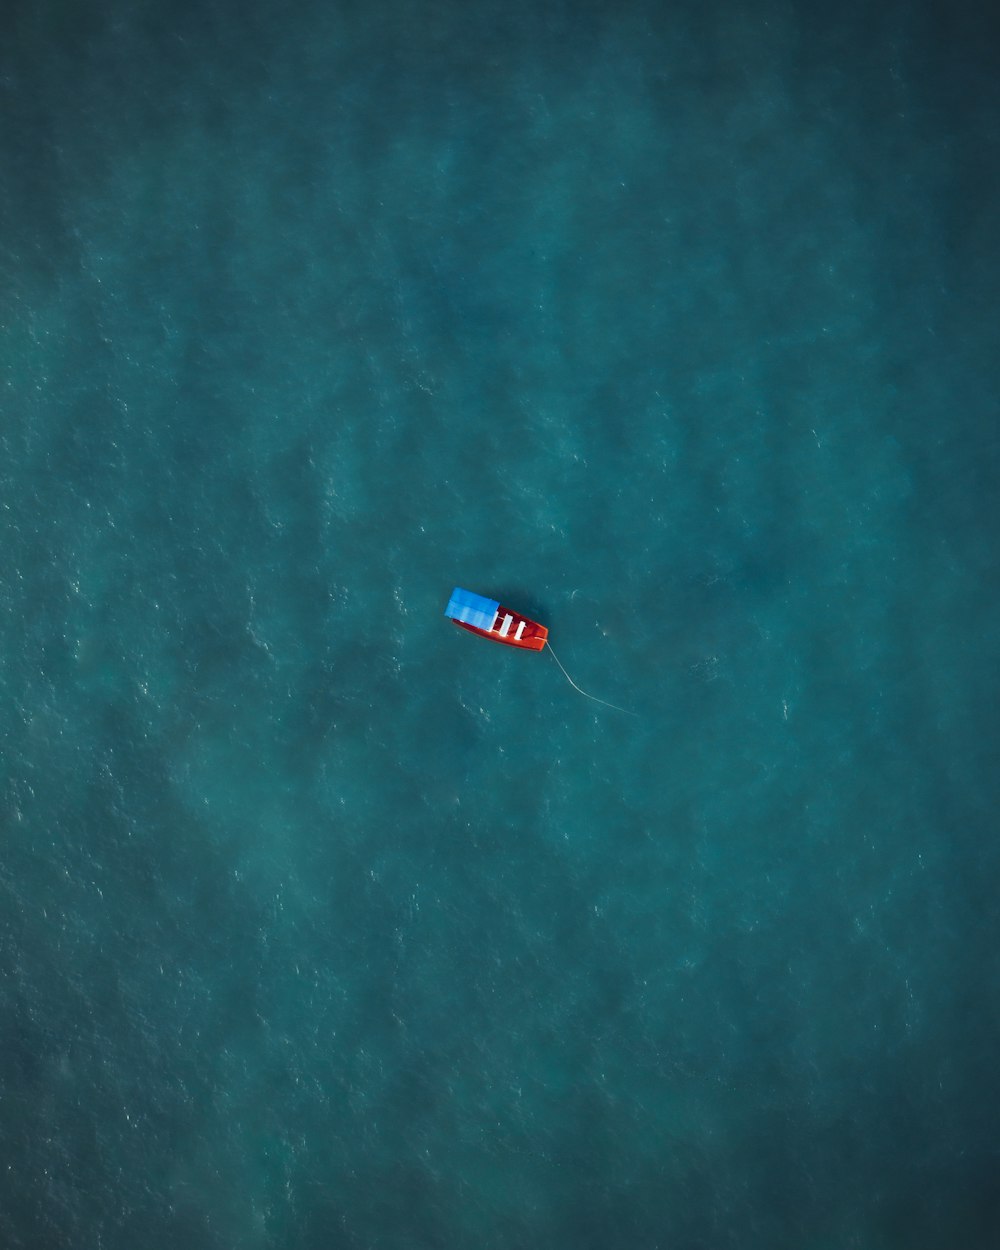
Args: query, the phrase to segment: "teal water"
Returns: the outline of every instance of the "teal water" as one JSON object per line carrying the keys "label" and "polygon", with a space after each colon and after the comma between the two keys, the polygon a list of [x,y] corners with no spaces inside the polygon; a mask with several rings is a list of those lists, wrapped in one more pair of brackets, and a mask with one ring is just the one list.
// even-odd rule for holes
{"label": "teal water", "polygon": [[[702,1250],[987,1248],[999,1244],[998,1029],[998,245],[1000,93],[992,24],[971,6],[653,5],[482,3],[72,4],[14,4],[0,21],[0,752],[0,1244],[13,1248]],[[547,623],[559,658],[582,687],[639,713],[634,720],[582,700],[547,657],[509,652],[454,630],[440,614],[455,583],[501,599]]]}

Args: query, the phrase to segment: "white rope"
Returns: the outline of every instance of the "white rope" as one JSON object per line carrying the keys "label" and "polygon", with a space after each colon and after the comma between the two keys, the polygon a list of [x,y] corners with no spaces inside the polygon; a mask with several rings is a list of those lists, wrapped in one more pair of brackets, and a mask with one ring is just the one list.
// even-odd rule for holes
{"label": "white rope", "polygon": [[569,682],[576,690],[587,698],[630,716],[638,716],[638,714],[596,697],[583,690],[575,683],[559,660],[550,644],[546,639],[546,645],[550,654]]}

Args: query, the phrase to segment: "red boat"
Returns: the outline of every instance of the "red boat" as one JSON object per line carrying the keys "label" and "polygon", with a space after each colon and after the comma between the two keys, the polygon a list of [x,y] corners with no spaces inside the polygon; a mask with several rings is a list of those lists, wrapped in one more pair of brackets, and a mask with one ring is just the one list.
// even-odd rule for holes
{"label": "red boat", "polygon": [[504,607],[498,602],[460,588],[454,589],[444,614],[456,624],[470,632],[499,643],[527,650],[540,651],[545,647],[548,634],[547,628],[512,610]]}

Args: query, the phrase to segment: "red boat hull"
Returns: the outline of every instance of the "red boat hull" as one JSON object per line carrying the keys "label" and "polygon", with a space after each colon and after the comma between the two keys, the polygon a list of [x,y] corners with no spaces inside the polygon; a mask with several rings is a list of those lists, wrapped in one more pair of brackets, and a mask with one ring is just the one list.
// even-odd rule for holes
{"label": "red boat hull", "polygon": [[[516,612],[501,606],[497,613],[496,623],[493,629],[488,631],[450,617],[457,626],[479,636],[501,644],[532,651],[541,651],[546,644],[548,629]],[[505,620],[509,616],[510,622],[505,633],[501,634]],[[520,632],[520,637],[515,637],[522,622],[524,627]]]}

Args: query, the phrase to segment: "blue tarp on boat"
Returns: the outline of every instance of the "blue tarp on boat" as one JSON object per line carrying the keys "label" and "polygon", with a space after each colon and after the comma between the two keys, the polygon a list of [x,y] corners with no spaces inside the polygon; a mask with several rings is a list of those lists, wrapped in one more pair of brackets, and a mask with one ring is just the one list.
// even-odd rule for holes
{"label": "blue tarp on boat", "polygon": [[455,587],[444,614],[448,617],[487,631],[491,630],[500,605],[498,601],[491,600],[469,591]]}

